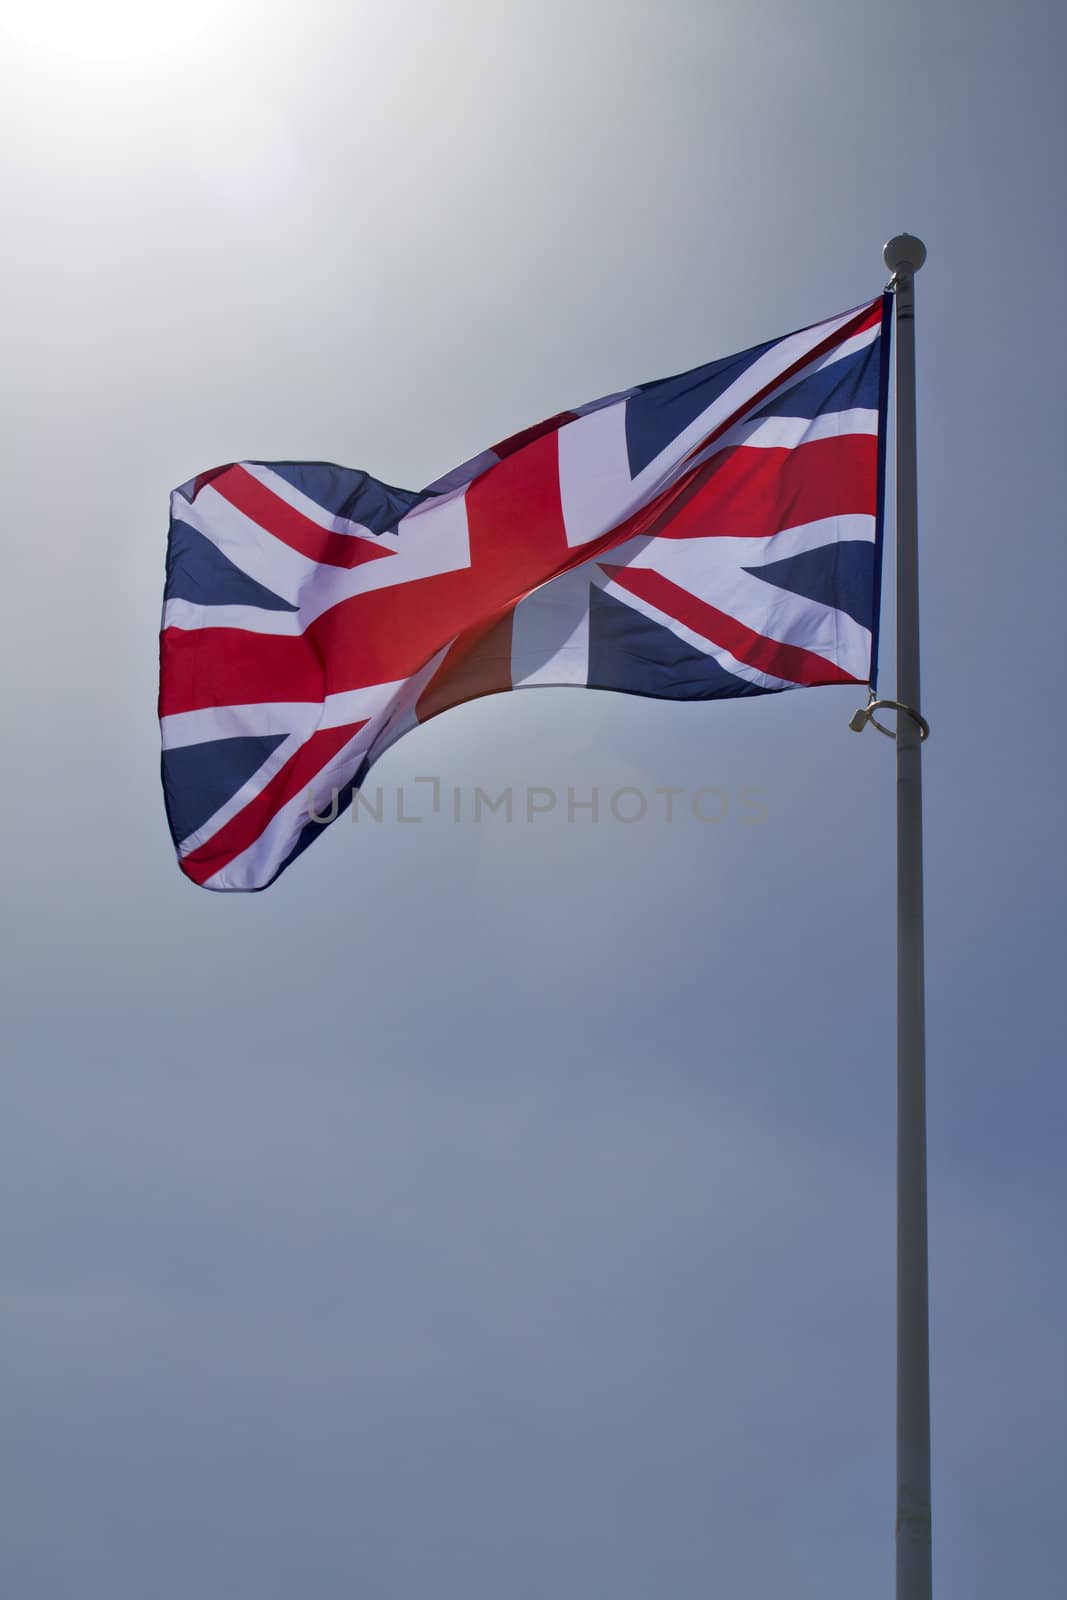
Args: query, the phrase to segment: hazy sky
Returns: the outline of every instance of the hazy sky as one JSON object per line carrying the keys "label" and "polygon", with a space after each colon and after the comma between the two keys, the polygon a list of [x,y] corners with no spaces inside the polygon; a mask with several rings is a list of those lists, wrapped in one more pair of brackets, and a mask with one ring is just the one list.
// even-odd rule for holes
{"label": "hazy sky", "polygon": [[[1,1579],[10,1600],[632,1600],[889,1598],[893,1555],[893,754],[886,740],[847,731],[858,694],[837,688],[734,703],[670,704],[564,689],[498,697],[451,712],[398,744],[374,777],[425,813],[431,775],[469,801],[475,787],[684,790],[677,820],[499,819],[341,822],[265,895],[219,897],[192,888],[175,867],[158,786],[156,658],[168,490],[203,468],[240,457],[334,459],[416,489],[493,440],[562,407],[744,348],[872,297],[883,285],[882,240],[910,228],[930,249],[917,283],[927,827],[935,1583],[944,1600],[1061,1593],[1067,1434],[1063,1026],[1063,312],[1064,12],[1052,4],[697,3],[183,5],[22,1],[2,21],[8,722],[0,1232]],[[695,821],[688,796],[718,788],[721,822]],[[883,688],[892,690],[892,582],[886,583]]]}

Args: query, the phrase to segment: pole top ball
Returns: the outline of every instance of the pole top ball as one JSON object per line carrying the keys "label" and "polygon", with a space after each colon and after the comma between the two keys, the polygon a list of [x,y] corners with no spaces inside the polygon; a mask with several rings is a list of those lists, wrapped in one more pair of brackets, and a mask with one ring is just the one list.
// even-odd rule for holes
{"label": "pole top ball", "polygon": [[917,271],[921,268],[926,258],[926,248],[922,241],[915,236],[905,233],[893,237],[885,245],[883,251],[883,260],[892,273],[909,273]]}

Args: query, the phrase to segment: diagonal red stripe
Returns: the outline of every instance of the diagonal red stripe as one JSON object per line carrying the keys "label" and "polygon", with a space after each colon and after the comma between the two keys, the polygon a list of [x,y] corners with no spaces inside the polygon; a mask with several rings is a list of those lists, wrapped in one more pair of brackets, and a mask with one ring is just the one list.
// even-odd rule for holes
{"label": "diagonal red stripe", "polygon": [[316,775],[366,723],[358,722],[344,727],[321,730],[313,734],[246,806],[206,843],[180,859],[181,868],[194,882],[201,884],[227,865],[256,840],[278,810],[307,789]]}
{"label": "diagonal red stripe", "polygon": [[736,658],[761,671],[799,685],[812,686],[860,682],[832,662],[806,649],[767,638],[726,613],[698,598],[652,569],[619,567],[600,563],[603,571],[617,584],[731,653]]}
{"label": "diagonal red stripe", "polygon": [[349,569],[369,561],[393,555],[393,551],[364,537],[337,533],[320,526],[273,492],[243,466],[235,465],[211,480],[211,486],[222,497],[272,535],[310,560],[337,567]]}
{"label": "diagonal red stripe", "polygon": [[233,464],[227,463],[197,474],[193,482],[193,490],[191,498],[194,502],[202,488],[211,483],[223,474],[231,470]]}

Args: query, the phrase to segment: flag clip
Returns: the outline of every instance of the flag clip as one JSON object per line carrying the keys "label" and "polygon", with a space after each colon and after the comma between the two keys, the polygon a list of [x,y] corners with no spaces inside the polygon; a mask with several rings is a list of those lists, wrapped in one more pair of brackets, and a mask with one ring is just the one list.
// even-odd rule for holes
{"label": "flag clip", "polygon": [[866,707],[857,709],[849,721],[850,730],[861,733],[869,721],[881,733],[890,738],[895,740],[897,736],[896,731],[883,725],[874,714],[877,710],[893,710],[908,717],[918,726],[920,734],[920,743],[925,742],[930,733],[929,725],[924,717],[915,709],[895,700],[874,698],[873,691]]}

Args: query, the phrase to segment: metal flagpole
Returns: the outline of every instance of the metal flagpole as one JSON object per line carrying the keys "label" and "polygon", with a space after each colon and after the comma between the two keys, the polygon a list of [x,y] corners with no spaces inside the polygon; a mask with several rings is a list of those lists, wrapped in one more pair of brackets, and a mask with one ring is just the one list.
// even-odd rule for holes
{"label": "metal flagpole", "polygon": [[884,248],[884,261],[892,272],[895,297],[896,375],[897,703],[897,873],[898,897],[897,1100],[897,1431],[896,1600],[930,1600],[932,1591],[928,1299],[921,744],[928,730],[920,714],[914,304],[914,276],[927,255],[921,240],[905,234],[892,238]]}

